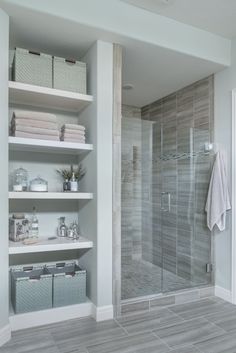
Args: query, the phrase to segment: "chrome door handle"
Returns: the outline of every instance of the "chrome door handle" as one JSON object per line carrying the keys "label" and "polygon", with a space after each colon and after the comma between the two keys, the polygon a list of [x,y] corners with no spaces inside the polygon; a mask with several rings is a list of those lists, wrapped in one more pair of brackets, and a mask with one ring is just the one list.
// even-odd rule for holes
{"label": "chrome door handle", "polygon": [[[170,212],[171,210],[171,196],[170,192],[162,192],[161,195],[161,210],[164,212]],[[163,203],[164,196],[167,196],[167,203],[168,207],[166,209],[163,205],[164,201]]]}

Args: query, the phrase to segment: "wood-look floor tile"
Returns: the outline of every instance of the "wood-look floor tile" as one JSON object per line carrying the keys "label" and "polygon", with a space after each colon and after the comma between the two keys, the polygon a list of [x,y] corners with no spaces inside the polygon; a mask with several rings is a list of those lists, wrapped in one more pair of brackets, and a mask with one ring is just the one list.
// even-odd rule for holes
{"label": "wood-look floor tile", "polygon": [[147,313],[139,314],[135,314],[127,316],[123,316],[117,320],[122,327],[129,333],[134,333],[150,331],[167,326],[174,323],[178,323],[184,320],[174,313],[173,313],[167,309],[157,309],[151,311]]}
{"label": "wood-look floor tile", "polygon": [[142,334],[130,336],[125,337],[121,339],[117,339],[110,342],[103,343],[98,345],[88,346],[87,349],[89,353],[164,353],[169,352],[169,348],[159,339],[152,334],[146,333],[147,334]]}
{"label": "wood-look floor tile", "polygon": [[207,315],[213,314],[220,311],[224,310],[223,306],[214,301],[210,299],[203,299],[198,301],[190,303],[177,305],[169,308],[171,311],[179,315],[185,319],[187,320],[190,319],[200,317]]}
{"label": "wood-look floor tile", "polygon": [[224,330],[228,332],[235,330],[236,330],[236,308],[234,305],[226,303],[222,305],[223,310],[214,314],[205,316],[206,319],[215,324]]}
{"label": "wood-look floor tile", "polygon": [[110,341],[115,339],[126,335],[126,333],[115,321],[111,320],[106,321],[98,323],[92,319],[83,319],[73,323],[73,325],[67,325],[63,328],[57,329],[56,330],[52,329],[51,332],[54,339],[60,352],[61,353],[70,353],[76,351],[76,353],[83,353],[85,348],[89,344],[98,344],[106,341]]}
{"label": "wood-look floor tile", "polygon": [[171,347],[176,348],[179,346],[193,345],[195,343],[200,342],[219,335],[222,334],[223,330],[219,328],[205,319],[203,318],[196,318],[198,319],[189,320],[154,331],[155,334],[159,337]]}
{"label": "wood-look floor tile", "polygon": [[0,352],[3,353],[55,353],[59,353],[59,351],[54,341],[49,333],[48,334],[42,333],[44,334],[25,335],[19,335],[13,336],[13,337],[9,343],[0,348]]}
{"label": "wood-look floor tile", "polygon": [[200,351],[200,352],[207,353],[236,353],[236,332],[232,333],[226,333],[210,339],[208,339],[195,345]]}

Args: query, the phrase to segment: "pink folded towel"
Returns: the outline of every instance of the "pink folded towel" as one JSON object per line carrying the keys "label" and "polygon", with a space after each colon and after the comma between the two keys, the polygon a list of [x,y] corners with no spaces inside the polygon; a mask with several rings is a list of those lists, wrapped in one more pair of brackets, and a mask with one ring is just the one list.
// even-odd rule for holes
{"label": "pink folded towel", "polygon": [[31,111],[20,111],[17,110],[13,112],[13,118],[18,119],[18,118],[23,119],[30,119],[42,121],[51,122],[56,123],[57,121],[56,115],[48,113]]}
{"label": "pink folded towel", "polygon": [[48,140],[59,141],[59,137],[58,136],[48,135],[32,134],[20,131],[16,131],[14,136],[17,137],[28,138],[40,140]]}
{"label": "pink folded towel", "polygon": [[23,125],[19,125],[17,124],[12,130],[13,132],[18,131],[35,134],[46,135],[50,135],[59,137],[59,131],[55,130],[42,128],[27,126]]}
{"label": "pink folded towel", "polygon": [[12,127],[13,126],[18,125],[22,125],[36,127],[47,129],[58,130],[58,126],[57,123],[50,122],[37,120],[20,118],[13,118],[11,122]]}

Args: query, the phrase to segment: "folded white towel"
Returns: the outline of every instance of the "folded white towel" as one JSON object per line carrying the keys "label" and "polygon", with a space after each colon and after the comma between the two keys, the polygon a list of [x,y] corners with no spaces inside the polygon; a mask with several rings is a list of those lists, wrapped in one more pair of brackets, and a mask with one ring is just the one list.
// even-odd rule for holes
{"label": "folded white towel", "polygon": [[65,138],[80,139],[85,139],[85,134],[72,134],[65,132],[66,133],[62,133],[61,136],[63,136]]}
{"label": "folded white towel", "polygon": [[16,131],[15,133],[15,137],[29,138],[33,139],[42,140],[48,140],[59,141],[59,137],[58,136],[48,135],[32,134],[20,131]]}
{"label": "folded white towel", "polygon": [[214,225],[217,225],[220,231],[224,231],[226,224],[226,211],[231,209],[228,187],[226,165],[225,157],[222,152],[218,152],[215,160],[213,168],[209,187],[207,200],[205,210],[207,213],[207,224],[208,228],[212,231]]}
{"label": "folded white towel", "polygon": [[61,130],[61,133],[64,134],[69,134],[77,136],[82,136],[80,135],[84,136],[85,134],[85,130],[78,130],[64,129],[66,130]]}
{"label": "folded white towel", "polygon": [[13,134],[16,131],[20,131],[29,133],[45,135],[50,135],[59,137],[59,131],[50,129],[46,129],[42,128],[27,126],[23,125],[19,125],[17,124],[12,130]]}
{"label": "folded white towel", "polygon": [[84,145],[85,141],[84,139],[79,140],[77,139],[67,138],[60,141],[68,142],[79,143],[83,143]]}
{"label": "folded white towel", "polygon": [[12,126],[17,125],[22,125],[36,127],[48,129],[58,130],[58,126],[57,123],[50,122],[37,120],[29,119],[17,118],[15,119],[16,118],[12,119],[11,124]]}
{"label": "folded white towel", "polygon": [[73,124],[65,124],[62,126],[62,130],[68,130],[66,129],[75,130],[83,130],[84,132],[85,128],[85,127],[81,125]]}
{"label": "folded white towel", "polygon": [[57,121],[56,115],[48,113],[31,111],[25,111],[17,110],[13,112],[13,117],[16,119],[30,119],[44,121],[56,123]]}

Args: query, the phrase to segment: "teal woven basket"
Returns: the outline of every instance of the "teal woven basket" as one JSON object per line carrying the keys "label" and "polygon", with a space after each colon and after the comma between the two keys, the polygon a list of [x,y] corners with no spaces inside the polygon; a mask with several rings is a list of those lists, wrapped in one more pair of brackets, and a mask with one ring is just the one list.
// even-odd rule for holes
{"label": "teal woven basket", "polygon": [[77,264],[73,263],[64,263],[60,264],[56,264],[55,266],[47,266],[48,270],[53,276],[53,307],[58,307],[82,303],[86,301],[86,271],[81,269]]}
{"label": "teal woven basket", "polygon": [[52,56],[46,54],[35,52],[30,51],[25,49],[16,48],[15,53],[13,64],[13,80],[16,81],[29,84],[52,88],[52,83],[53,85],[52,78],[53,71],[52,64]]}
{"label": "teal woven basket", "polygon": [[42,267],[35,267],[24,267],[15,269],[11,271],[11,294],[12,304],[16,314],[35,311],[47,309],[52,308],[52,274],[50,274],[46,268]]}

